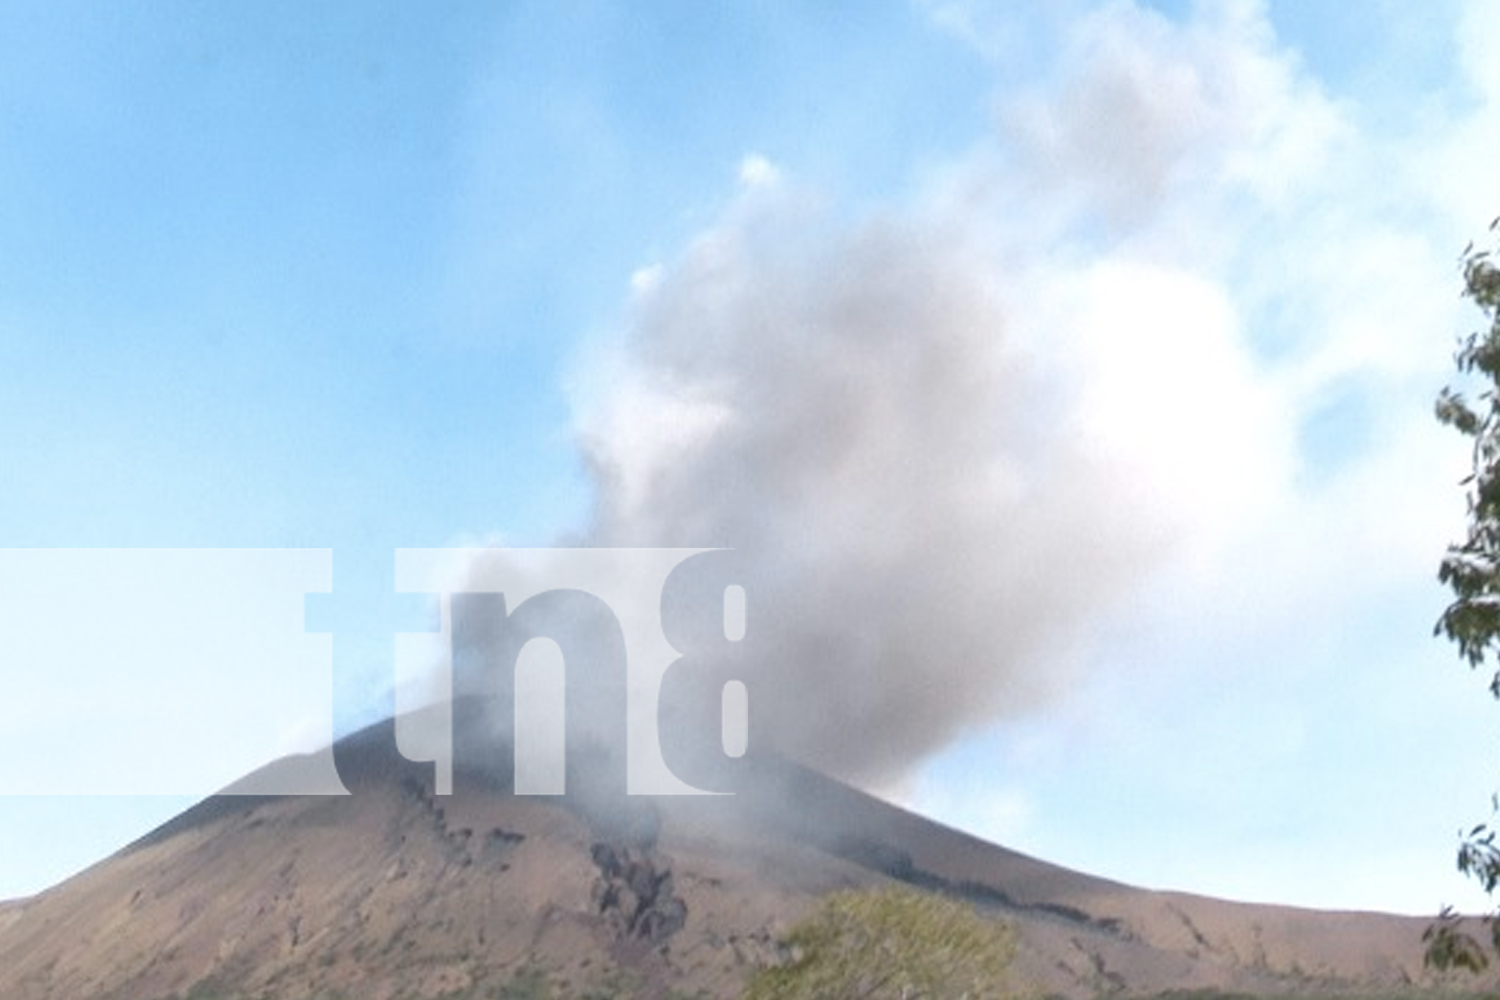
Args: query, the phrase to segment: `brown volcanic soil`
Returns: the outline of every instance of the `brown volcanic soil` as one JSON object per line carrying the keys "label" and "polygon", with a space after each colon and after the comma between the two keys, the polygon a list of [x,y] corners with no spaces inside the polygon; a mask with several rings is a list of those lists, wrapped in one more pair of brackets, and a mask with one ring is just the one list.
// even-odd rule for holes
{"label": "brown volcanic soil", "polygon": [[733,996],[754,967],[776,958],[778,937],[824,893],[842,887],[905,883],[966,898],[1020,930],[1019,976],[1040,991],[1075,997],[1204,988],[1264,993],[1380,991],[1439,985],[1421,970],[1422,919],[1255,906],[1135,889],[1052,866],[945,828],[794,765],[767,762],[753,788],[733,798],[630,800],[637,812],[628,823],[595,820],[575,801],[510,795],[492,779],[462,776],[455,796],[433,797],[423,770],[388,750],[389,723],[347,743],[340,765],[354,795],[336,798],[214,797],[102,863],[33,899],[0,905],[0,996],[12,1000],[151,1000],[190,993],[285,998],[486,995],[528,969],[546,973],[557,996],[601,990],[659,996],[670,990]]}

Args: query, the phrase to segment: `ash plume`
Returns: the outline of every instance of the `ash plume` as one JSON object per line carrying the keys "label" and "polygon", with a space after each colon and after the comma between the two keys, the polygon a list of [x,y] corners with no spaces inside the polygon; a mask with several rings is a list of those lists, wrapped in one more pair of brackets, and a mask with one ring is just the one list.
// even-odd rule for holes
{"label": "ash plume", "polygon": [[1161,539],[1153,521],[1077,434],[1065,377],[1019,346],[1007,326],[1004,273],[962,226],[897,215],[844,226],[771,181],[755,176],[726,219],[674,263],[641,274],[621,339],[590,360],[577,393],[581,446],[598,494],[587,544],[605,546],[715,546],[735,549],[749,601],[753,668],[747,680],[756,732],[781,751],[838,777],[870,786],[900,781],[920,761],[972,727],[1034,709],[1071,681],[1065,665],[1089,623],[1151,561]]}

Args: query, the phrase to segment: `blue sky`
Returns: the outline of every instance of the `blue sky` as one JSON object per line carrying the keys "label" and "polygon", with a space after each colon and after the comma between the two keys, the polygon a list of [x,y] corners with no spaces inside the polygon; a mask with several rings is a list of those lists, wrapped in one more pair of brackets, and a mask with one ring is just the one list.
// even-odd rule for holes
{"label": "blue sky", "polygon": [[[379,576],[394,549],[492,541],[541,547],[589,531],[602,461],[693,520],[704,487],[673,464],[680,437],[722,433],[693,415],[726,374],[785,378],[759,357],[822,358],[822,287],[862,302],[879,277],[900,308],[945,322],[950,275],[976,324],[993,314],[1004,335],[961,329],[952,342],[1016,399],[996,444],[864,450],[852,486],[903,513],[923,482],[940,496],[977,492],[953,517],[986,533],[975,548],[1079,571],[996,570],[995,593],[1045,575],[1031,592],[1068,606],[1024,639],[964,712],[914,734],[905,764],[872,784],[896,800],[1019,849],[1126,881],[1251,899],[1425,912],[1483,901],[1450,871],[1456,830],[1482,818],[1493,786],[1494,706],[1430,629],[1444,602],[1433,571],[1462,522],[1463,449],[1429,415],[1454,341],[1475,319],[1458,300],[1457,254],[1500,210],[1490,165],[1500,150],[1499,16],[1483,3],[913,1],[860,4],[448,4],[441,9],[361,5],[0,4],[0,470],[0,639],[1,791],[107,786],[111,767],[152,769],[150,796],[0,797],[0,897],[36,891],[140,834],[207,789],[287,746],[297,721],[256,700],[327,649],[300,635],[301,591],[339,587],[339,553]],[[40,584],[22,549],[267,550],[265,558],[180,557],[155,575],[104,556]],[[845,484],[791,477],[799,516],[866,552]],[[674,537],[624,498],[603,502],[620,537],[688,547],[724,539]],[[715,310],[723,299],[789,320],[763,342]],[[998,520],[976,513],[1007,501],[1002,471],[1042,499]],[[287,637],[276,666],[233,651],[262,647],[257,627]],[[144,732],[218,744],[188,753],[146,749]],[[890,272],[866,267],[881,232],[891,235]],[[854,384],[887,387],[875,353]],[[851,563],[811,561],[837,583]],[[920,417],[915,395],[891,412]]]}

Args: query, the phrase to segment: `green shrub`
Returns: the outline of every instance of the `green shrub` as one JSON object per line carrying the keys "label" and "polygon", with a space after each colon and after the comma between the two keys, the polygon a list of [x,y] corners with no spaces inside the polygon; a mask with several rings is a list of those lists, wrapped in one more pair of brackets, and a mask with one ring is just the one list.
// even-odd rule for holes
{"label": "green shrub", "polygon": [[1015,949],[1014,931],[1006,924],[980,916],[971,906],[936,894],[901,888],[837,892],[825,898],[813,914],[794,928],[784,941],[790,952],[789,961],[760,970],[749,983],[743,1000],[980,1000],[984,998],[1013,998],[1019,995],[1008,980]]}

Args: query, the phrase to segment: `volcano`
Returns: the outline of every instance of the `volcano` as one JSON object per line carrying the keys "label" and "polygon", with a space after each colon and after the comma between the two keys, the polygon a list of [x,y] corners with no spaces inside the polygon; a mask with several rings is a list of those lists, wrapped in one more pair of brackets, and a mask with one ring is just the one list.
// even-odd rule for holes
{"label": "volcano", "polygon": [[[1040,994],[1078,998],[1194,989],[1269,994],[1379,992],[1441,985],[1421,966],[1423,919],[1251,905],[1135,888],[1046,863],[939,825],[787,760],[762,759],[746,789],[732,797],[639,798],[623,809],[603,810],[576,794],[548,797],[512,795],[504,772],[460,767],[451,795],[435,795],[432,768],[400,757],[389,721],[342,740],[335,748],[348,797],[244,796],[265,770],[190,809],[104,861],[36,897],[0,905],[0,996],[12,1000],[163,1000],[167,998],[500,997],[551,996],[735,996],[753,970],[780,958],[782,935],[830,890],[901,884],[966,900],[1018,932],[1017,980]],[[268,767],[298,767],[291,757]]]}

